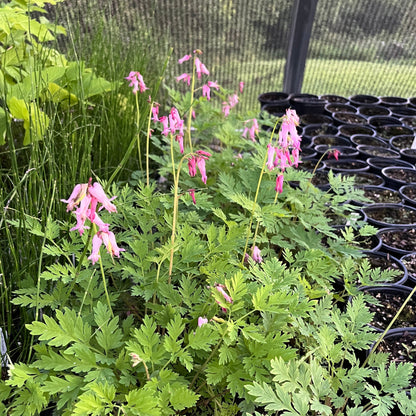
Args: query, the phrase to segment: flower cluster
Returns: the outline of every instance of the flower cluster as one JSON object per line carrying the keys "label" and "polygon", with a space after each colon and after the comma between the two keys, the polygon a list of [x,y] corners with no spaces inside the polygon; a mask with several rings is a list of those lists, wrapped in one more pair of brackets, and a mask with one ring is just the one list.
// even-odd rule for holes
{"label": "flower cluster", "polygon": [[279,132],[278,145],[274,146],[269,142],[267,149],[267,161],[266,166],[270,171],[277,167],[280,171],[276,179],[276,192],[281,193],[283,188],[284,172],[286,167],[293,166],[297,167],[299,162],[299,156],[301,139],[296,129],[299,124],[299,118],[294,110],[288,109],[283,117],[281,128]]}
{"label": "flower cluster", "polygon": [[180,148],[180,151],[183,155],[184,149],[183,141],[184,133],[184,120],[180,116],[178,110],[174,107],[172,107],[169,116],[163,116],[159,118],[157,112],[153,112],[153,120],[158,121],[163,124],[163,129],[162,134],[166,136],[172,134],[175,138],[178,143]]}
{"label": "flower cluster", "polygon": [[[254,142],[256,141],[255,138],[259,131],[259,127],[257,119],[253,118],[255,119],[247,120],[244,123],[245,127],[242,135],[245,139],[246,138],[248,133],[250,139]],[[249,128],[248,126],[251,122],[251,126]]]}
{"label": "flower cluster", "polygon": [[87,219],[96,226],[98,227],[98,232],[94,235],[92,243],[92,252],[89,258],[94,265],[100,259],[99,251],[103,242],[110,255],[119,257],[120,252],[125,250],[118,247],[113,233],[109,229],[109,224],[103,222],[97,213],[97,205],[102,204],[98,211],[105,209],[109,212],[117,212],[116,206],[111,201],[117,197],[108,198],[100,184],[96,182],[93,185],[91,177],[89,182],[84,184],[77,184],[74,188],[68,200],[61,199],[61,202],[67,203],[67,212],[72,211],[76,208],[75,213],[77,221],[77,225],[69,230],[72,231],[78,230],[81,236],[85,230],[90,228],[84,224]]}
{"label": "flower cluster", "polygon": [[133,93],[136,94],[139,90],[141,94],[142,93],[146,90],[148,89],[145,84],[143,80],[143,78],[140,72],[131,71],[127,77],[124,78],[129,81],[130,81],[129,87],[133,87]]}
{"label": "flower cluster", "polygon": [[193,177],[195,176],[197,172],[197,167],[201,174],[201,179],[205,185],[207,181],[207,178],[205,166],[205,160],[209,160],[207,159],[212,155],[208,152],[200,150],[199,150],[192,154],[191,156],[188,160],[188,166],[189,174],[192,178]]}

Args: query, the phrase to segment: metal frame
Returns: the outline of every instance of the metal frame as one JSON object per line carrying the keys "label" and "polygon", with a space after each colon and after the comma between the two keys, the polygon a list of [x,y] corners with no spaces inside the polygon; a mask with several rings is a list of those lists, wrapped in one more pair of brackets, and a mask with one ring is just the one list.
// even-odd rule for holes
{"label": "metal frame", "polygon": [[306,61],[311,33],[318,0],[294,0],[291,29],[287,57],[285,67],[283,86],[283,91],[287,93],[300,93],[302,86]]}

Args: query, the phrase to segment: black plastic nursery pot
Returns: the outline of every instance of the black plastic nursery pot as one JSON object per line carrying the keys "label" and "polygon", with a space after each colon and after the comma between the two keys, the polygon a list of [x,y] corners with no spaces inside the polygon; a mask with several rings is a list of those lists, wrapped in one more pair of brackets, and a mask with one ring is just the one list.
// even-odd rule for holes
{"label": "black plastic nursery pot", "polygon": [[378,104],[380,103],[380,99],[378,97],[370,95],[361,94],[357,94],[349,97],[349,102],[353,105],[358,107],[364,105],[372,104],[373,105]]}
{"label": "black plastic nursery pot", "polygon": [[390,147],[394,150],[399,151],[406,148],[411,148],[413,143],[415,140],[415,136],[412,134],[408,134],[406,135],[400,135],[392,137],[389,141]]}
{"label": "black plastic nursery pot", "polygon": [[403,186],[399,188],[398,192],[402,199],[405,204],[416,207],[416,184],[409,184]]}
{"label": "black plastic nursery pot", "polygon": [[350,142],[356,146],[358,146],[362,145],[389,148],[389,144],[383,140],[374,136],[357,134],[350,137]]}
{"label": "black plastic nursery pot", "polygon": [[416,164],[416,148],[404,148],[406,149],[401,149],[400,152],[399,152],[402,159],[414,165]]}
{"label": "black plastic nursery pot", "polygon": [[334,119],[334,124],[339,125],[349,124],[358,125],[364,125],[368,123],[367,118],[363,116],[356,113],[346,112],[336,112],[332,114],[333,121]]}
{"label": "black plastic nursery pot", "polygon": [[392,167],[394,163],[395,168],[396,167],[404,167],[412,169],[414,168],[413,165],[408,162],[398,159],[393,159],[395,160],[385,158],[373,157],[372,158],[368,158],[366,161],[370,168],[370,172],[373,172],[381,175],[382,168],[383,169],[387,167]]}
{"label": "black plastic nursery pot", "polygon": [[265,92],[267,93],[263,93],[258,96],[258,100],[262,108],[265,105],[275,105],[282,106],[289,109],[290,105],[289,98],[289,94],[282,92]]}
{"label": "black plastic nursery pot", "polygon": [[312,139],[316,136],[321,135],[336,135],[338,134],[338,130],[335,126],[331,124],[327,124],[323,123],[324,124],[318,124],[308,125],[303,128],[302,132],[302,136],[304,137],[308,137]]}
{"label": "black plastic nursery pot", "polygon": [[329,145],[335,148],[338,146],[352,146],[348,138],[342,137],[330,134],[325,134],[321,135],[317,135],[312,138],[312,146],[323,145]]}
{"label": "black plastic nursery pot", "polygon": [[[388,148],[379,146],[363,145],[358,145],[357,148],[361,159],[366,160],[371,157],[379,157],[389,159],[400,159],[400,153]],[[394,162],[391,163],[394,164]]]}
{"label": "black plastic nursery pot", "polygon": [[355,158],[359,156],[359,154],[358,150],[353,147],[349,146],[334,146],[328,145],[322,144],[324,145],[318,145],[314,147],[314,148],[318,155],[322,156],[326,153],[330,159],[331,155],[331,151],[337,150],[338,152],[337,157],[338,155],[338,159],[340,159]]}
{"label": "black plastic nursery pot", "polygon": [[324,100],[328,103],[338,103],[345,104],[349,102],[347,98],[342,96],[331,94],[325,94],[327,95],[323,95],[319,96],[319,98]]}
{"label": "black plastic nursery pot", "polygon": [[360,172],[365,172],[369,170],[369,167],[366,162],[360,160],[354,159],[347,159],[341,160],[331,159],[325,161],[324,164],[326,168],[334,171],[335,172],[355,173]]}
{"label": "black plastic nursery pot", "polygon": [[366,117],[379,116],[389,116],[393,113],[387,108],[376,105],[363,105],[357,108],[359,114]]}
{"label": "black plastic nursery pot", "polygon": [[377,232],[377,236],[380,238],[382,244],[381,251],[389,253],[399,258],[405,255],[416,251],[416,228],[409,228],[391,227],[381,229]]}
{"label": "black plastic nursery pot", "polygon": [[416,207],[406,206],[400,203],[398,204],[379,204],[374,204],[363,207],[362,210],[367,217],[368,222],[376,227],[380,228],[397,227],[403,228],[416,227]]}
{"label": "black plastic nursery pot", "polygon": [[344,176],[349,177],[351,177],[350,176],[354,178],[354,187],[357,188],[363,188],[371,185],[372,186],[383,186],[384,184],[384,180],[381,176],[374,173],[369,172],[365,171],[367,172],[344,173],[338,173]]}
{"label": "black plastic nursery pot", "polygon": [[289,96],[291,106],[295,109],[298,115],[301,115],[310,113],[314,113],[323,114],[325,110],[326,101],[313,94],[293,94]]}
{"label": "black plastic nursery pot", "polygon": [[406,106],[409,102],[407,98],[392,96],[381,96],[383,97],[379,97],[380,101],[380,105],[383,105],[391,108],[394,107],[401,107]]}
{"label": "black plastic nursery pot", "polygon": [[372,116],[368,118],[368,122],[370,126],[377,129],[378,128],[382,126],[391,125],[397,125],[401,126],[402,125],[401,121],[397,118],[392,116]]}
{"label": "black plastic nursery pot", "polygon": [[409,286],[414,287],[416,284],[416,252],[413,252],[401,257],[400,260],[403,263],[407,270],[408,275],[406,284]]}
{"label": "black plastic nursery pot", "polygon": [[313,113],[308,113],[310,114],[305,114],[300,116],[299,119],[300,119],[300,123],[302,126],[322,124],[332,124],[332,121],[333,122],[331,117],[323,114]]}
{"label": "black plastic nursery pot", "polygon": [[416,116],[416,109],[413,108],[400,106],[401,107],[395,107],[391,108],[391,115],[400,119],[400,118],[405,117],[412,116]]}
{"label": "black plastic nursery pot", "polygon": [[339,134],[345,137],[350,138],[352,136],[357,134],[374,136],[376,135],[376,131],[371,127],[367,125],[344,124],[339,126],[338,127]]}
{"label": "black plastic nursery pot", "polygon": [[[400,308],[411,293],[412,289],[405,285],[393,284],[387,285],[362,287],[358,289],[373,298],[368,300],[367,305],[374,316],[370,325],[378,332],[383,332],[387,327]],[[401,328],[414,327],[416,324],[416,294],[414,294],[395,321],[392,328]]]}
{"label": "black plastic nursery pot", "polygon": [[362,187],[365,197],[369,199],[369,203],[365,203],[357,201],[351,201],[355,204],[361,206],[365,206],[375,204],[399,204],[403,201],[398,191],[382,186],[367,185]]}
{"label": "black plastic nursery pot", "polygon": [[387,186],[391,187],[393,189],[398,189],[403,186],[407,184],[416,184],[416,169],[409,168],[398,166],[391,166],[382,169],[381,173],[385,180]]}
{"label": "black plastic nursery pot", "polygon": [[353,106],[348,104],[338,103],[330,103],[325,105],[325,113],[332,117],[333,114],[336,113],[340,112],[345,113],[350,113],[355,114],[357,113],[357,109]]}
{"label": "black plastic nursery pot", "polygon": [[391,125],[383,125],[379,127],[376,129],[377,135],[381,137],[382,139],[389,140],[394,137],[396,136],[407,135],[412,135],[414,130],[409,127],[401,125],[389,124]]}

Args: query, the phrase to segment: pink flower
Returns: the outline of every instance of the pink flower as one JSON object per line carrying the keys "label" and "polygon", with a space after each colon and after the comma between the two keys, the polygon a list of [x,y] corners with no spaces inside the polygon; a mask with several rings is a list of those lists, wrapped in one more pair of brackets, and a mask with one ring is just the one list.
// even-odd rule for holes
{"label": "pink flower", "polygon": [[158,122],[159,120],[158,116],[159,112],[159,105],[158,103],[154,103],[154,105],[152,107],[152,119],[154,122]]}
{"label": "pink flower", "polygon": [[274,161],[275,156],[276,152],[276,149],[270,142],[267,146],[267,154],[268,156],[266,165],[270,171],[274,169],[275,166]]}
{"label": "pink flower", "polygon": [[148,89],[144,83],[142,75],[138,72],[131,71],[128,77],[125,77],[126,80],[130,81],[129,87],[133,87],[133,93],[136,94],[138,90],[141,93]]}
{"label": "pink flower", "polygon": [[255,262],[260,263],[263,261],[262,256],[261,258],[261,253],[260,249],[256,246],[254,246],[252,250],[252,257]]}
{"label": "pink flower", "polygon": [[208,319],[204,317],[199,317],[198,320],[198,327],[202,327],[204,325],[208,323]]}
{"label": "pink flower", "polygon": [[117,209],[115,205],[111,203],[112,200],[116,198],[117,197],[108,198],[103,189],[101,185],[97,182],[95,182],[92,186],[88,185],[88,191],[90,195],[94,198],[100,203],[103,205],[100,209],[104,208],[109,212],[117,212]]}
{"label": "pink flower", "polygon": [[222,111],[225,117],[229,117],[228,116],[230,112],[231,107],[228,102],[223,102],[222,105]]}
{"label": "pink flower", "polygon": [[284,176],[281,174],[277,176],[276,180],[276,184],[275,191],[278,193],[282,193],[283,191],[283,184]]}
{"label": "pink flower", "polygon": [[213,88],[217,90],[218,91],[220,87],[217,83],[215,80],[215,82],[211,81],[207,81],[209,82],[207,83],[210,88]]}
{"label": "pink flower", "polygon": [[219,293],[220,292],[222,294],[226,302],[231,303],[232,305],[233,301],[232,299],[225,291],[225,286],[221,284],[216,284],[215,287]]}
{"label": "pink flower", "polygon": [[336,149],[332,149],[334,150],[329,151],[328,156],[329,159],[332,155],[337,161],[340,153],[340,151]]}
{"label": "pink flower", "polygon": [[195,189],[189,189],[188,192],[192,199],[193,204],[196,205],[195,193]]}
{"label": "pink flower", "polygon": [[134,353],[130,353],[129,355],[130,355],[132,363],[132,367],[134,367],[143,361],[138,354]]}
{"label": "pink flower", "polygon": [[180,76],[176,77],[176,81],[178,82],[182,80],[188,84],[189,85],[190,85],[191,77],[191,75],[186,73],[181,74]]}
{"label": "pink flower", "polygon": [[237,105],[239,101],[238,95],[236,94],[232,94],[234,95],[229,96],[229,103],[231,107],[231,108]]}
{"label": "pink flower", "polygon": [[67,212],[72,211],[76,205],[78,205],[82,199],[86,196],[88,185],[87,183],[83,184],[77,184],[74,188],[68,200],[61,199],[60,201],[63,202],[67,203]]}
{"label": "pink flower", "polygon": [[[254,118],[255,119],[245,121],[245,124],[246,126],[243,132],[242,136],[245,138],[246,138],[248,132],[251,140],[254,142],[256,141],[255,138],[256,134],[258,134],[259,128],[257,120]],[[248,123],[251,122],[252,124],[250,128],[248,127],[247,126],[247,122]]]}
{"label": "pink flower", "polygon": [[188,168],[189,174],[192,178],[193,177],[195,176],[197,172],[196,165],[196,158],[194,157],[190,157],[192,158],[188,159]]}
{"label": "pink flower", "polygon": [[95,213],[94,219],[91,221],[98,226],[99,230],[99,231],[104,232],[109,232],[109,224],[103,222],[101,218]]}
{"label": "pink flower", "polygon": [[205,66],[199,59],[197,56],[195,59],[195,66],[198,78],[201,78],[201,75],[204,74],[209,75],[209,72]]}
{"label": "pink flower", "polygon": [[169,132],[169,121],[168,117],[164,116],[163,116],[159,118],[159,120],[162,124],[163,125],[163,129],[162,134],[166,136],[168,136]]}
{"label": "pink flower", "polygon": [[244,88],[244,82],[240,82],[239,85],[239,89],[240,93],[242,93]]}
{"label": "pink flower", "polygon": [[193,177],[196,175],[197,169],[196,170],[197,167],[201,174],[201,180],[202,180],[204,184],[206,184],[207,178],[205,166],[205,160],[207,160],[211,155],[210,153],[200,150],[199,150],[195,152],[195,154],[189,159],[188,160],[188,168],[190,176]]}
{"label": "pink flower", "polygon": [[88,259],[91,260],[93,265],[100,259],[100,255],[99,253],[102,242],[102,240],[99,235],[98,233],[96,234],[95,234],[92,240],[92,252]]}
{"label": "pink flower", "polygon": [[193,57],[190,55],[186,55],[184,56],[178,60],[178,63],[181,64],[186,61],[190,60]]}
{"label": "pink flower", "polygon": [[201,179],[204,184],[206,184],[207,180],[207,178],[205,166],[205,159],[203,158],[198,157],[196,160],[196,163],[199,170],[201,174]]}
{"label": "pink flower", "polygon": [[202,89],[202,93],[203,97],[206,97],[208,101],[209,99],[210,101],[210,87],[207,85],[203,85]]}
{"label": "pink flower", "polygon": [[99,232],[95,235],[99,235],[99,236],[106,247],[107,251],[112,257],[114,256],[119,257],[121,251],[125,251],[125,250],[118,247],[116,242],[114,232],[113,234],[110,230],[109,232]]}

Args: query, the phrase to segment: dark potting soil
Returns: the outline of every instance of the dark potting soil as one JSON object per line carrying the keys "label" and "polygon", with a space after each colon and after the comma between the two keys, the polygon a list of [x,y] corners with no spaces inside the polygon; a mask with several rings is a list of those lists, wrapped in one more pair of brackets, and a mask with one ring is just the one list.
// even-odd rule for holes
{"label": "dark potting soil", "polygon": [[[379,329],[384,330],[389,324],[408,296],[405,294],[402,295],[398,294],[386,293],[381,291],[381,292],[374,294],[375,293],[370,294],[375,298],[377,302],[368,304],[369,310],[375,314],[371,323],[371,325]],[[416,303],[414,300],[410,300],[406,305],[403,310],[394,323],[394,327],[413,327],[416,323]]]}
{"label": "dark potting soil", "polygon": [[416,224],[416,211],[403,206],[395,207],[390,206],[388,207],[382,207],[370,208],[365,211],[368,217],[379,222],[390,224]]}
{"label": "dark potting soil", "polygon": [[368,188],[364,190],[364,196],[366,197],[375,203],[400,203],[401,199],[399,194],[396,190],[377,188]]}
{"label": "dark potting soil", "polygon": [[416,254],[412,254],[414,255],[409,255],[402,259],[402,261],[407,269],[409,274],[415,277],[416,277]]}
{"label": "dark potting soil", "polygon": [[398,166],[397,168],[389,170],[386,172],[386,176],[387,176],[392,179],[407,183],[416,183],[416,168],[414,171],[401,169]]}
{"label": "dark potting soil", "polygon": [[416,229],[410,229],[408,230],[390,230],[382,233],[381,238],[384,244],[394,248],[412,252],[416,250]]}

